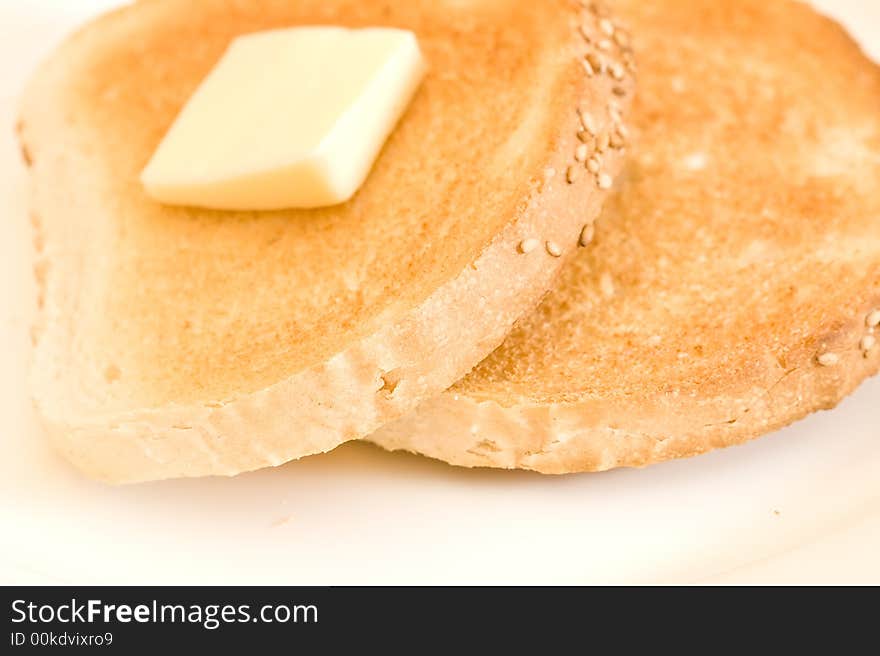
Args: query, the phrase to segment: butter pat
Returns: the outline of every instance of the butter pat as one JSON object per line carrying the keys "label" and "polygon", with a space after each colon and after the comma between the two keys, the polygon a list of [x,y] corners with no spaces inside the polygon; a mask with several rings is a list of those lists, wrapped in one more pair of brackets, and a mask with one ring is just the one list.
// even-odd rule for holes
{"label": "butter pat", "polygon": [[425,72],[425,63],[413,32],[387,28],[349,29],[334,27],[300,27],[249,34],[236,39],[183,108],[140,177],[147,194],[160,202],[217,209],[254,210],[319,207],[345,202],[361,187],[382,147],[413,96]]}

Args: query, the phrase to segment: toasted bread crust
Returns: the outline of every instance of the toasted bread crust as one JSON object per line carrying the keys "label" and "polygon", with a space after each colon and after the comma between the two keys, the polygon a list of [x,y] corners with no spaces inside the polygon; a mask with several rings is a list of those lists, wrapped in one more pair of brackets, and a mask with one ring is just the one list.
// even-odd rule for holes
{"label": "toasted bread crust", "polygon": [[880,367],[876,322],[880,317],[880,123],[880,72],[837,25],[795,2],[644,2],[618,2],[614,8],[634,27],[636,52],[651,53],[640,61],[640,87],[632,121],[637,140],[631,160],[598,225],[595,247],[578,255],[536,313],[522,320],[504,345],[451,390],[370,438],[386,448],[411,450],[464,466],[516,467],[551,473],[605,470],[621,466],[636,467],[745,442],[822,409],[831,408]]}
{"label": "toasted bread crust", "polygon": [[826,343],[845,347],[833,352],[841,358],[834,366],[824,367],[816,363],[817,350],[808,349],[782,373],[766,369],[767,380],[750,391],[732,389],[729,396],[697,396],[672,393],[631,399],[593,400],[565,403],[537,403],[503,406],[494,400],[480,400],[468,395],[448,392],[421,405],[417,411],[385,426],[368,439],[389,450],[404,450],[436,458],[458,466],[524,469],[549,474],[603,471],[619,467],[641,467],[671,459],[695,456],[716,449],[737,445],[775,431],[814,412],[833,408],[866,378],[879,373],[877,348],[867,355],[857,346],[865,334],[866,308],[880,308],[880,293],[869,304],[862,304],[845,325],[825,335]]}
{"label": "toasted bread crust", "polygon": [[[625,108],[632,93],[632,76],[585,75],[583,28],[598,41],[598,24],[576,3],[475,3],[472,14],[456,14],[469,25],[438,26],[444,38],[426,36],[422,12],[437,12],[438,3],[417,2],[386,8],[380,3],[304,2],[202,0],[197,7],[179,0],[152,0],[106,15],[74,36],[41,68],[26,92],[18,131],[32,167],[34,220],[40,234],[37,270],[41,288],[32,382],[37,407],[58,450],[89,476],[114,483],[211,474],[229,475],[328,450],[345,441],[365,435],[453,383],[501,342],[515,320],[536,304],[575,245],[582,226],[595,218],[605,193],[586,172],[570,185],[564,175],[578,146],[579,108],[589,110],[606,128],[609,100]],[[171,58],[180,47],[170,40],[178,29],[199,58],[199,68],[184,74],[190,87],[231,33],[253,29],[334,19],[359,24],[421,25],[429,58],[469,43],[446,42],[449,33],[466,33],[495,13],[514,17],[511,25],[492,33],[515,46],[535,19],[567,36],[558,42],[534,42],[535,51],[553,65],[547,71],[553,91],[541,111],[554,119],[527,138],[530,164],[504,205],[497,233],[473,251],[437,243],[450,256],[434,269],[442,277],[419,284],[430,293],[400,294],[381,311],[354,325],[322,326],[330,336],[297,357],[288,355],[310,336],[264,321],[249,340],[263,340],[266,330],[278,330],[258,351],[237,329],[248,316],[219,321],[225,338],[196,343],[192,331],[212,328],[210,318],[190,321],[186,314],[204,309],[224,268],[206,269],[204,284],[189,284],[200,270],[180,264],[173,276],[151,266],[152,228],[167,221],[187,244],[192,230],[233,231],[228,243],[245,250],[275,236],[257,233],[279,217],[254,215],[251,229],[233,233],[239,217],[193,214],[181,217],[145,204],[133,176],[137,169],[126,157],[126,147],[146,152],[185,94]],[[460,71],[434,70],[361,195],[368,202],[396,165],[393,155],[404,150],[421,113],[429,113],[438,75],[465,75]],[[140,106],[154,101],[120,76],[137,69],[139,58],[155,58],[156,75],[169,77],[173,100],[159,86],[154,110]],[[563,257],[554,257],[542,249],[524,256],[517,246],[530,237],[558,244]],[[110,142],[106,134],[129,134],[116,124],[127,111],[146,124],[129,121],[130,143]],[[602,170],[611,176],[618,170],[621,150],[609,150]],[[250,302],[247,285],[233,288],[232,305]],[[247,263],[236,269],[232,250],[228,275],[248,277]],[[354,243],[359,249],[395,248],[395,244]],[[125,253],[135,264],[114,260],[113,253]],[[297,228],[297,216],[278,230]],[[326,245],[319,238],[310,244],[320,252]],[[514,75],[501,62],[498,76]],[[157,348],[150,330],[163,332]],[[129,237],[137,248],[124,250]],[[159,275],[159,284],[142,276]]]}

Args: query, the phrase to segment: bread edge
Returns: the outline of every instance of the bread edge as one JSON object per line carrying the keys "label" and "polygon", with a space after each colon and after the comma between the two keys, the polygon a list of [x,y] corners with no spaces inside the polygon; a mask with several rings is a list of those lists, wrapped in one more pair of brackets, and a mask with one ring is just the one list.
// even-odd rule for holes
{"label": "bread edge", "polygon": [[880,314],[880,291],[858,302],[840,323],[831,322],[826,330],[808,339],[784,368],[762,372],[762,384],[744,389],[733,386],[723,394],[707,397],[667,390],[648,398],[588,399],[567,403],[521,403],[506,407],[495,401],[449,392],[422,405],[416,412],[386,426],[367,439],[387,449],[411,451],[460,466],[523,469],[549,474],[603,471],[620,467],[638,468],[673,459],[696,456],[712,450],[738,445],[782,428],[817,411],[834,408],[867,378],[880,372],[880,343],[865,351],[863,339],[880,331],[870,326],[867,318]]}

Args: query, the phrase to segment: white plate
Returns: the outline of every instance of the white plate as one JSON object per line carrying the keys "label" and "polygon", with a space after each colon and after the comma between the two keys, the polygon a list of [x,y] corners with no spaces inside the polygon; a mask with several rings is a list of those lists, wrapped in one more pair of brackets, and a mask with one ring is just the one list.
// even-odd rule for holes
{"label": "white plate", "polygon": [[[409,455],[390,455],[367,445],[347,445],[330,454],[235,478],[180,481],[112,488],[86,481],[50,452],[36,425],[23,385],[29,349],[27,331],[34,293],[30,265],[30,237],[24,198],[25,178],[11,134],[15,100],[32,66],[64,32],[112,1],[0,0],[0,185],[1,340],[4,345],[0,381],[0,583],[371,583],[820,582],[880,582],[880,380],[870,381],[835,411],[818,414],[780,433],[745,446],[647,469],[552,478],[523,472],[467,471]],[[865,44],[880,45],[880,4],[829,0],[823,4],[848,23]]]}

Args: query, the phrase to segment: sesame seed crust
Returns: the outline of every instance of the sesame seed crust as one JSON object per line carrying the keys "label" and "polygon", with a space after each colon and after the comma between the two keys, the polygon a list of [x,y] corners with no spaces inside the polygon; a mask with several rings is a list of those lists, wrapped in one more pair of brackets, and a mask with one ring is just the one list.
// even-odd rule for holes
{"label": "sesame seed crust", "polygon": [[[592,108],[577,107],[577,129],[575,133],[576,141],[571,162],[563,168],[566,185],[577,186],[585,178],[591,178],[599,192],[607,192],[613,185],[612,171],[619,167],[619,160],[612,162],[609,171],[603,170],[602,153],[611,148],[622,149],[627,129],[623,121],[623,109],[620,101],[611,97],[606,102],[607,120],[599,119]],[[586,51],[580,53],[579,58],[587,78],[606,74],[611,85],[607,87],[612,95],[623,96],[623,101],[629,104],[630,91],[615,82],[632,85],[634,81],[628,78],[625,62],[632,54],[627,33],[618,28],[607,9],[594,2],[578,2],[583,9],[575,30]],[[522,240],[517,244],[517,251],[523,255],[535,250],[540,242],[537,238],[530,237]],[[558,242],[546,239],[545,250],[554,257],[561,257],[565,252]],[[541,191],[550,185],[556,171],[555,167],[547,167],[544,172]],[[590,242],[582,239],[585,232],[583,228],[578,236],[578,245],[583,246]],[[619,31],[624,37],[615,38]]]}
{"label": "sesame seed crust", "polygon": [[[633,52],[630,46],[630,34],[615,23],[606,7],[593,3],[581,3],[584,13],[577,29],[586,47],[581,63],[588,77],[605,76],[612,82],[611,94],[624,99],[629,93],[625,85],[635,69]],[[623,115],[619,101],[612,98],[607,104],[607,116],[599,118],[585,109],[578,109],[580,125],[576,138],[585,145],[575,148],[574,163],[582,164],[599,190],[606,191],[611,188],[612,182],[602,167],[602,154],[611,149],[622,151],[626,145],[628,130],[623,122]],[[579,178],[578,170],[571,166],[566,169],[566,179],[569,184],[575,184]]]}

